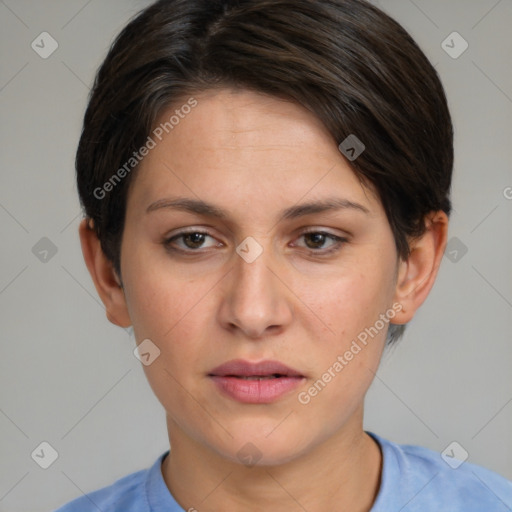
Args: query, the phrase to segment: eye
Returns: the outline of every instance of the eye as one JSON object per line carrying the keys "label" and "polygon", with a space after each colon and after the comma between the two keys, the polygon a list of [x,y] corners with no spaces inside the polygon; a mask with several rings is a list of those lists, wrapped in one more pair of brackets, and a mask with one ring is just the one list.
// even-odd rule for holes
{"label": "eye", "polygon": [[[191,231],[183,231],[176,234],[163,240],[162,243],[168,251],[185,252],[191,253],[195,252],[199,253],[201,249],[206,249],[223,246],[223,244],[219,242],[213,237],[206,232],[195,230]],[[304,239],[305,245],[299,244],[293,244],[304,248],[315,254],[323,255],[335,252],[340,249],[342,244],[348,241],[346,238],[323,231],[318,230],[316,231],[303,232],[299,239]],[[209,245],[204,245],[209,238],[211,241]]]}
{"label": "eye", "polygon": [[[299,239],[303,238],[305,242],[305,246],[301,246],[315,253],[326,254],[339,250],[344,242],[348,242],[346,238],[322,231],[310,231],[302,234]],[[330,242],[326,247],[326,242]]]}
{"label": "eye", "polygon": [[[206,232],[196,231],[187,231],[178,233],[169,238],[167,238],[163,241],[163,245],[169,250],[174,250],[188,252],[198,252],[197,249],[203,249],[211,247],[217,247],[223,244],[214,241],[216,240]],[[215,242],[208,246],[204,246],[205,242],[208,238]]]}

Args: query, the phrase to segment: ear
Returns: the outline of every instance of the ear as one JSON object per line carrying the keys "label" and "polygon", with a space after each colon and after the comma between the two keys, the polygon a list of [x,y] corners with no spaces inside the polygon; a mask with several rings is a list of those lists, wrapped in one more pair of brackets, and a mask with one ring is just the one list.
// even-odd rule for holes
{"label": "ear", "polygon": [[434,284],[447,242],[448,226],[448,217],[442,210],[428,214],[425,219],[426,231],[422,236],[410,241],[411,252],[407,260],[400,260],[394,300],[402,306],[402,310],[396,314],[391,323],[396,324],[404,324],[410,321],[417,310],[425,300]]}
{"label": "ear", "polygon": [[92,220],[86,218],[81,221],[79,228],[79,232],[82,250],[85,262],[94,283],[96,289],[106,309],[106,316],[110,322],[121,327],[129,327],[131,323],[124,293],[121,282],[111,262],[106,257],[103,251],[99,240],[91,224]]}

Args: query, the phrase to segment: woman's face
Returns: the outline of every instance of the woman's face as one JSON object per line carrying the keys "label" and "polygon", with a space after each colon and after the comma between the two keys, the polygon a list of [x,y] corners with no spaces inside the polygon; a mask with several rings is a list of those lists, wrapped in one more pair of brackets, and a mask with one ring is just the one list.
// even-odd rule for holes
{"label": "woman's face", "polygon": [[[362,186],[324,127],[311,113],[296,104],[251,92],[223,90],[196,95],[197,104],[158,140],[141,163],[129,192],[121,253],[121,270],[127,307],[138,344],[145,339],[149,361],[160,351],[160,355],[144,368],[151,387],[167,412],[170,438],[190,439],[233,461],[241,461],[241,454],[253,450],[260,463],[279,464],[301,455],[335,435],[360,431],[363,399],[379,363],[395,294],[397,258],[393,236],[381,203],[370,190]],[[281,362],[301,376],[260,380],[223,376],[239,370],[214,372],[219,365],[233,360]],[[179,105],[165,113],[160,121],[167,121]]]}

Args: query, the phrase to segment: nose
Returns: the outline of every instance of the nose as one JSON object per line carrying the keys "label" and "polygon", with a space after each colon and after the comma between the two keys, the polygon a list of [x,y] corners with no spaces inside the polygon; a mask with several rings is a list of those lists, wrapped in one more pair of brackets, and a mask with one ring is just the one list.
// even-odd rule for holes
{"label": "nose", "polygon": [[222,303],[219,310],[219,319],[223,327],[233,332],[240,331],[247,337],[253,339],[260,339],[271,334],[277,334],[283,331],[291,322],[293,314],[293,309],[291,301],[292,293],[286,285],[286,277],[273,260],[270,248],[265,248],[261,254],[253,261],[249,262],[237,254],[235,256],[234,268],[228,275],[224,285]]}

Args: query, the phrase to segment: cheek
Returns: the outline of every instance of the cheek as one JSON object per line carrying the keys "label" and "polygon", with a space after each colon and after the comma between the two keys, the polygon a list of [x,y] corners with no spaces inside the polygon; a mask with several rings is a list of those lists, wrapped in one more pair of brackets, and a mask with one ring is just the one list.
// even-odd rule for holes
{"label": "cheek", "polygon": [[319,305],[320,313],[334,333],[330,332],[326,335],[318,336],[318,349],[310,363],[310,380],[297,398],[303,413],[310,418],[322,418],[320,427],[327,433],[345,423],[361,405],[377,370],[385,343],[388,323],[384,328],[375,329],[375,323],[379,320],[379,316],[386,308],[380,308],[376,300],[375,294],[357,285],[360,280],[353,280],[354,288],[348,286],[332,287],[330,293],[338,296]]}
{"label": "cheek", "polygon": [[170,384],[172,388],[179,384],[172,381],[171,375],[184,385],[188,382],[192,383],[196,376],[207,370],[204,366],[210,356],[209,351],[214,350],[208,339],[215,316],[212,310],[212,301],[215,284],[218,280],[213,276],[206,276],[192,281],[181,272],[174,272],[169,262],[164,265],[147,263],[140,265],[134,253],[132,261],[127,261],[127,269],[136,269],[126,271],[126,298],[137,344],[148,338],[157,346],[160,354],[153,364],[143,367],[151,383],[157,379],[160,384],[168,389]]}
{"label": "cheek", "polygon": [[[335,348],[340,349],[367,328],[374,325],[380,314],[385,312],[390,306],[389,302],[392,296],[392,284],[387,274],[376,271],[375,266],[364,271],[358,270],[324,281],[322,285],[317,281],[314,294],[305,288],[302,293],[304,300],[330,330],[324,341]],[[317,321],[314,325],[319,325]]]}
{"label": "cheek", "polygon": [[183,322],[190,322],[190,318],[194,317],[199,324],[203,316],[197,314],[202,308],[202,301],[214,284],[212,276],[205,276],[201,279],[191,280],[183,270],[177,269],[170,260],[155,254],[155,248],[145,254],[141,251],[133,253],[126,261],[126,296],[130,317],[132,321],[137,340],[147,338],[153,338],[163,345],[167,344],[167,339],[173,338]]}
{"label": "cheek", "polygon": [[334,416],[345,413],[360,402],[374,377],[382,354],[389,322],[381,320],[381,315],[389,311],[391,293],[390,280],[387,274],[376,269],[354,272],[325,284],[316,294],[310,294],[307,303],[329,329],[320,329],[323,325],[317,321],[315,332],[310,332],[312,339],[317,339],[319,349],[310,367],[314,377],[310,383],[313,387],[306,389],[308,395],[317,405],[329,403],[334,407],[329,409]]}
{"label": "cheek", "polygon": [[171,274],[167,277],[159,272],[138,273],[127,291],[127,298],[137,344],[148,338],[155,344],[159,353],[151,364],[142,366],[146,377],[155,395],[166,411],[181,411],[179,415],[192,418],[200,417],[200,413],[190,395],[198,398],[202,395],[200,386],[206,370],[205,363],[208,359],[209,345],[204,343],[209,331],[207,324],[209,316],[204,309],[208,306],[207,294],[212,285],[194,285],[184,286],[183,281]]}

